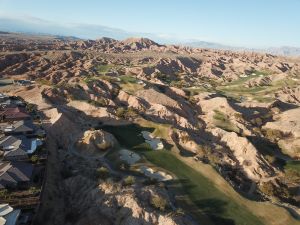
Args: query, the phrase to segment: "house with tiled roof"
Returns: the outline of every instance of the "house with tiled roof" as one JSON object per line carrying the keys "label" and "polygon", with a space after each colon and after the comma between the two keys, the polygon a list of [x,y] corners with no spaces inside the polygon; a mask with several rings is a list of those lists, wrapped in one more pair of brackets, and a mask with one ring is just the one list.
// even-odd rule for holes
{"label": "house with tiled roof", "polygon": [[33,123],[32,120],[21,120],[19,121],[15,121],[11,124],[7,124],[7,126],[3,127],[3,129],[2,130],[5,135],[26,135],[33,134],[37,128],[36,127]]}
{"label": "house with tiled roof", "polygon": [[4,162],[0,163],[0,189],[9,188],[14,188],[25,187],[30,183],[32,174],[33,172],[33,165],[29,163],[21,162]]}
{"label": "house with tiled roof", "polygon": [[2,151],[4,160],[15,161],[20,160],[24,160],[28,159],[28,154],[31,154],[35,152],[37,148],[40,143],[38,139],[30,139],[24,136],[4,136],[0,141],[0,150]]}
{"label": "house with tiled roof", "polygon": [[14,121],[30,119],[30,115],[28,114],[24,108],[18,107],[15,107],[11,108],[5,108],[1,110],[0,111],[0,120],[3,121]]}

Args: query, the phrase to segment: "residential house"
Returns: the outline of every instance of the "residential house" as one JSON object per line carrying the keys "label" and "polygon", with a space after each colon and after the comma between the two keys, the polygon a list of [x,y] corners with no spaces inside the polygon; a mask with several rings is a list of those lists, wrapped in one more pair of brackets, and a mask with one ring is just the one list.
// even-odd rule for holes
{"label": "residential house", "polygon": [[0,204],[0,225],[16,225],[17,222],[21,212],[19,209],[15,210],[13,208],[7,204]]}
{"label": "residential house", "polygon": [[16,107],[12,107],[14,108],[7,108],[0,110],[0,120],[3,121],[16,121],[30,119],[30,115],[28,114],[24,108]]}
{"label": "residential house", "polygon": [[0,189],[9,188],[18,188],[27,187],[31,180],[32,175],[33,171],[33,165],[29,163],[21,162],[2,162],[4,163],[0,163]]}
{"label": "residential house", "polygon": [[0,106],[2,109],[7,108],[21,107],[25,107],[27,105],[24,102],[18,99],[15,99],[10,97],[10,98],[3,101],[2,102],[0,97]]}
{"label": "residential house", "polygon": [[14,84],[20,85],[21,86],[25,86],[30,85],[35,82],[28,80],[14,80]]}
{"label": "residential house", "polygon": [[32,120],[19,120],[21,121],[16,121],[11,124],[8,125],[4,127],[2,127],[2,130],[5,135],[29,135],[33,134],[36,130],[36,126],[33,124]]}
{"label": "residential house", "polygon": [[9,98],[10,97],[2,93],[0,93],[0,103],[7,101]]}
{"label": "residential house", "polygon": [[28,154],[32,154],[36,151],[37,147],[41,144],[39,139],[30,139],[24,136],[5,136],[7,137],[3,137],[0,141],[0,149],[2,150],[3,154],[3,159],[11,161],[24,160],[28,159]]}

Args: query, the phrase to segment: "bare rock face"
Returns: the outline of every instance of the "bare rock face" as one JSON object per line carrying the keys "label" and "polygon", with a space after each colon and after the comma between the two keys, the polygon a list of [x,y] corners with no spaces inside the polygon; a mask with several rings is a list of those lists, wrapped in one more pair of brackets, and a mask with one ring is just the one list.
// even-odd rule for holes
{"label": "bare rock face", "polygon": [[287,87],[284,88],[284,89],[276,93],[276,97],[282,101],[299,105],[300,107],[300,87],[291,88]]}
{"label": "bare rock face", "polygon": [[93,131],[87,130],[89,131],[85,131],[83,137],[79,140],[77,144],[77,149],[78,147],[79,151],[83,152],[83,151],[88,154],[96,154],[99,152],[115,147],[117,142],[114,137],[114,136],[106,132],[101,130],[97,130]]}
{"label": "bare rock face", "polygon": [[278,115],[274,116],[274,122],[269,122],[262,128],[266,131],[266,135],[278,142],[279,147],[281,147],[283,151],[292,157],[300,158],[300,108],[288,110]]}
{"label": "bare rock face", "polygon": [[124,91],[121,90],[119,93],[118,97],[117,95],[117,100],[122,103],[128,105],[128,107],[131,107],[141,111],[144,111],[147,106],[146,102],[144,101],[140,98],[129,94]]}
{"label": "bare rock face", "polygon": [[239,165],[246,174],[248,178],[256,182],[260,182],[264,179],[270,178],[274,174],[274,170],[264,158],[259,154],[257,150],[247,139],[243,137],[239,137],[236,133],[232,132],[228,132],[223,130],[219,128],[216,128],[211,131],[213,135],[220,138],[221,142],[228,146],[239,163]]}
{"label": "bare rock face", "polygon": [[171,136],[175,142],[175,143],[179,143],[178,144],[183,150],[188,151],[188,152],[193,154],[197,154],[200,149],[198,144],[194,141],[192,140],[187,132],[178,130],[176,132],[174,131],[171,135]]}
{"label": "bare rock face", "polygon": [[81,176],[77,176],[67,179],[65,182],[64,188],[67,195],[67,200],[73,211],[79,212],[78,213],[72,224],[79,225],[86,225],[88,220],[92,222],[87,224],[104,225],[108,224],[131,225],[149,225],[153,224],[162,225],[192,225],[194,223],[185,217],[180,215],[176,217],[154,208],[151,204],[151,200],[155,195],[167,200],[167,208],[169,203],[168,197],[164,189],[152,186],[143,187],[139,186],[133,187],[121,187],[119,183],[105,182],[101,182],[98,187],[91,181]]}

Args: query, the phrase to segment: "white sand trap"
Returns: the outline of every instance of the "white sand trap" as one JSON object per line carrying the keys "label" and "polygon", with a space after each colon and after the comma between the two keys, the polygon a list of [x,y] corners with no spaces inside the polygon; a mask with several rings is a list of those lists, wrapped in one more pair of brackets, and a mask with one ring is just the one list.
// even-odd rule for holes
{"label": "white sand trap", "polygon": [[172,178],[172,176],[164,172],[160,171],[155,171],[151,168],[145,166],[141,166],[140,169],[141,172],[146,176],[150,178],[156,179],[156,180],[160,181],[164,181],[171,180]]}
{"label": "white sand trap", "polygon": [[137,154],[131,151],[125,149],[121,149],[123,150],[120,150],[119,155],[120,153],[120,159],[126,162],[130,165],[134,164],[142,158]]}
{"label": "white sand trap", "polygon": [[156,150],[160,150],[164,148],[164,146],[160,139],[158,138],[153,137],[151,133],[147,131],[143,131],[141,132],[144,138],[146,143],[148,143],[151,147],[152,149]]}

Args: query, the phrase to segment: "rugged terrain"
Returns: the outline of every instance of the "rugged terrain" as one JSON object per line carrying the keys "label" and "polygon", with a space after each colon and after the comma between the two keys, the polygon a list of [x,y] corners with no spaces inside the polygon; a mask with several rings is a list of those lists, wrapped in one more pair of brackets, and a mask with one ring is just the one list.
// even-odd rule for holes
{"label": "rugged terrain", "polygon": [[[49,161],[46,187],[37,224],[223,224],[299,224],[300,138],[299,106],[300,102],[300,59],[246,52],[240,53],[224,51],[161,45],[145,38],[132,38],[122,41],[105,38],[94,40],[59,39],[54,37],[23,36],[19,34],[0,34],[0,76],[4,79],[29,79],[35,82],[28,86],[5,85],[1,87],[1,92],[22,96],[25,100],[38,105],[44,114],[45,124],[49,134],[48,139]],[[127,149],[134,160],[127,160],[119,156],[122,149]],[[151,133],[147,140],[140,134],[143,130]],[[153,142],[164,149],[156,150],[150,147]]]}

